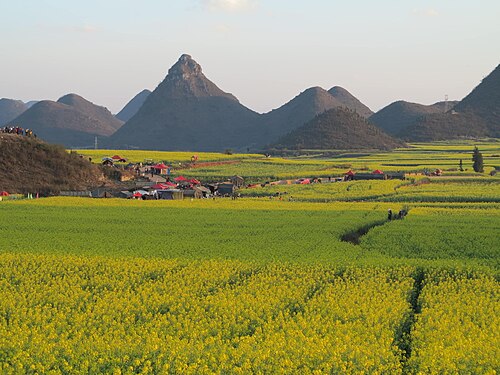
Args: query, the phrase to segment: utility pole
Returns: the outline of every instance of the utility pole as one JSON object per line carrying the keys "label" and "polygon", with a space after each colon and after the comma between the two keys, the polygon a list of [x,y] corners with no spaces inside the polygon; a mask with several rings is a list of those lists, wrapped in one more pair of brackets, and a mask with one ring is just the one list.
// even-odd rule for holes
{"label": "utility pole", "polygon": [[94,149],[97,150],[98,148],[98,138],[99,137],[95,136],[94,145]]}
{"label": "utility pole", "polygon": [[444,113],[448,112],[448,96],[446,93],[445,98]]}

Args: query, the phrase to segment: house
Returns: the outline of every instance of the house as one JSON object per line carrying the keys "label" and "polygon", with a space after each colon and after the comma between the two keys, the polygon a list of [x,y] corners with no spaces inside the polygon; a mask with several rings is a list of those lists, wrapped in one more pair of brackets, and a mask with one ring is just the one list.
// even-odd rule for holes
{"label": "house", "polygon": [[129,191],[123,190],[125,191],[120,191],[117,195],[118,198],[123,198],[128,199],[132,198],[133,193]]}
{"label": "house", "polygon": [[222,196],[234,194],[235,188],[234,184],[230,183],[220,183],[219,185],[218,183],[217,190],[218,194]]}
{"label": "house", "polygon": [[384,174],[364,173],[357,173],[353,175],[352,176],[352,180],[383,180],[387,179],[386,175]]}
{"label": "house", "polygon": [[406,178],[406,176],[404,172],[397,172],[393,173],[386,173],[387,179],[396,179],[405,180]]}
{"label": "house", "polygon": [[240,176],[236,175],[235,175],[230,178],[230,182],[237,188],[242,188],[240,187],[244,186],[244,178]]}
{"label": "house", "polygon": [[194,198],[198,199],[205,198],[209,197],[212,194],[210,189],[207,188],[202,186],[194,186],[194,187],[187,189],[183,190],[185,199],[186,198]]}
{"label": "house", "polygon": [[191,188],[193,189],[187,189],[183,190],[184,196],[184,198],[192,198],[199,199],[203,198],[203,193],[199,190],[195,188]]}
{"label": "house", "polygon": [[178,189],[169,189],[165,190],[157,190],[158,198],[158,199],[171,200],[182,200],[184,196],[184,192],[182,190]]}

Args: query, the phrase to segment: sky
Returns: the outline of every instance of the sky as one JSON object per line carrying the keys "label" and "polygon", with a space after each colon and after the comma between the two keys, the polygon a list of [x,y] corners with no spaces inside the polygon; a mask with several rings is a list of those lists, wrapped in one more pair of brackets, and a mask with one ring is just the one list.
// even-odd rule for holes
{"label": "sky", "polygon": [[397,100],[429,104],[444,100],[446,94],[452,100],[460,100],[500,63],[500,0],[307,0],[0,0],[0,96],[26,101],[47,99],[55,100],[68,93],[76,93],[116,113],[136,94],[145,88],[152,90],[163,80],[169,69],[183,53],[189,54],[202,66],[204,74],[224,91],[232,93],[246,106],[260,113],[279,107],[309,87],[320,86],[328,90],[334,86],[342,86],[375,111]]}

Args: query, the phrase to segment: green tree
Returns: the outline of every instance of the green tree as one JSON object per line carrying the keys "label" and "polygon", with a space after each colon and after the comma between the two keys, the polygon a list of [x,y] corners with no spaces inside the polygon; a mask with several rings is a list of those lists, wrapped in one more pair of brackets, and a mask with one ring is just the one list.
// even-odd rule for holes
{"label": "green tree", "polygon": [[463,167],[463,163],[462,159],[460,159],[459,164],[459,169],[460,171],[464,171]]}
{"label": "green tree", "polygon": [[475,172],[483,173],[484,171],[483,158],[482,153],[480,153],[477,147],[477,145],[474,149],[472,158],[473,164],[473,168]]}

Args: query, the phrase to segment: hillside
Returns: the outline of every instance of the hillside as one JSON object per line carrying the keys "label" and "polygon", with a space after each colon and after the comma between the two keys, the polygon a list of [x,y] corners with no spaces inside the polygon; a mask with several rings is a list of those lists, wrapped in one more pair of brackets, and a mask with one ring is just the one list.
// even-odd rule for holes
{"label": "hillside", "polygon": [[94,136],[108,136],[121,126],[122,122],[114,117],[107,109],[96,105],[75,94],[69,94],[61,98],[56,102],[46,100],[36,103],[13,121],[23,127],[33,129],[38,136],[48,142],[62,144],[67,147],[88,146],[94,144]]}
{"label": "hillside", "polygon": [[389,149],[404,146],[404,143],[391,137],[370,123],[360,115],[354,111],[344,108],[335,108],[322,113],[306,124],[293,131],[279,140],[274,146],[279,148],[300,149]]}
{"label": "hillside", "polygon": [[136,114],[147,98],[151,94],[150,90],[145,89],[132,98],[124,107],[119,113],[114,116],[122,121],[126,122]]}
{"label": "hillside", "polygon": [[465,137],[500,137],[500,64],[469,94],[462,100],[454,106],[453,110],[446,114],[430,114],[421,118],[413,125],[402,131],[400,135],[407,139],[414,141],[427,141],[444,140]]}
{"label": "hillside", "polygon": [[478,116],[484,121],[491,133],[499,135],[500,125],[500,65],[498,65],[475,89],[456,105],[455,110],[460,113],[472,113]]}
{"label": "hillside", "polygon": [[414,124],[423,116],[436,113],[443,113],[446,109],[450,110],[458,102],[454,101],[447,102],[439,102],[432,105],[425,105],[403,101],[397,101],[385,107],[376,113],[369,117],[369,121],[387,133],[394,136],[399,136],[405,133],[405,129]]}
{"label": "hillside", "polygon": [[100,124],[99,133],[96,134],[109,136],[122,126],[123,122],[115,117],[106,107],[100,106],[93,103],[76,94],[67,94],[59,99],[58,102],[72,107],[90,118],[97,120]]}
{"label": "hillside", "polygon": [[282,106],[267,113],[262,116],[267,141],[274,142],[280,137],[303,125],[312,119],[317,115],[329,109],[342,106],[342,103],[337,100],[327,91],[319,87],[312,87],[302,92],[294,98]]}
{"label": "hillside", "polygon": [[9,122],[17,117],[24,112],[28,108],[26,104],[19,100],[8,99],[3,97],[0,101],[0,126],[9,124]]}
{"label": "hillside", "polygon": [[0,191],[6,190],[10,193],[38,193],[45,195],[58,192],[62,190],[85,190],[90,187],[100,186],[106,182],[98,167],[90,163],[87,159],[83,159],[76,155],[67,153],[64,148],[46,143],[38,139],[22,136],[7,134],[0,134]]}
{"label": "hillside", "polygon": [[369,108],[360,101],[347,90],[339,86],[333,86],[328,92],[344,106],[350,109],[355,111],[363,117],[368,118],[374,113]]}
{"label": "hillside", "polygon": [[169,150],[197,150],[202,151],[223,150],[227,148],[243,149],[257,144],[261,135],[259,131],[259,114],[245,107],[232,95],[221,90],[203,74],[201,66],[188,55],[182,55],[178,61],[170,68],[166,77],[148,97],[137,113],[110,138],[109,147]]}

